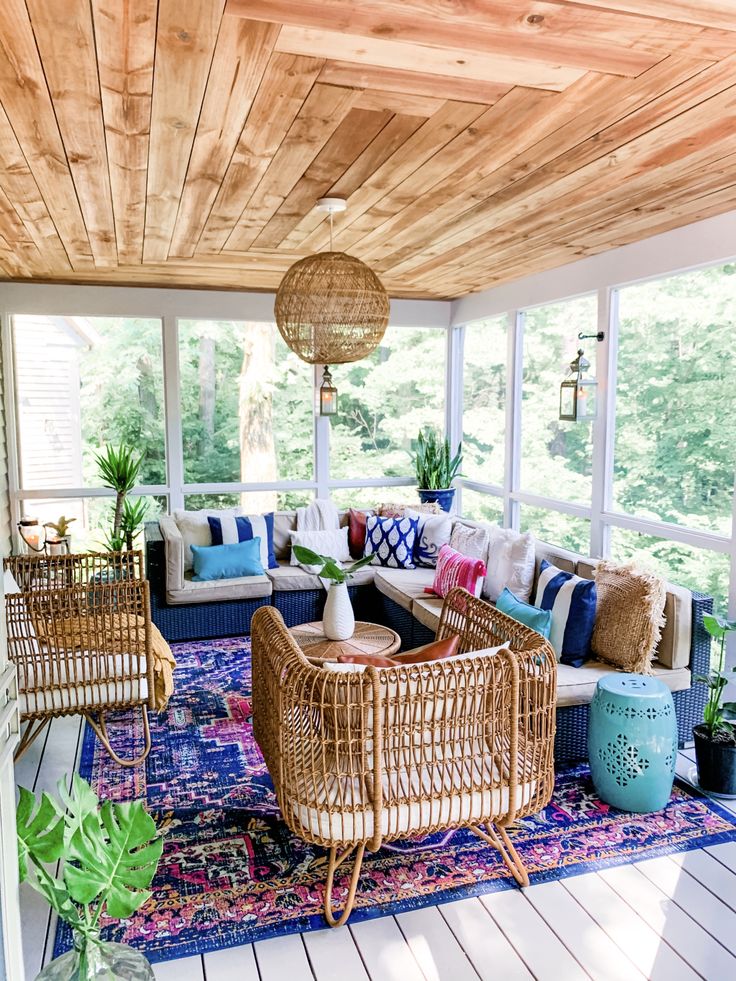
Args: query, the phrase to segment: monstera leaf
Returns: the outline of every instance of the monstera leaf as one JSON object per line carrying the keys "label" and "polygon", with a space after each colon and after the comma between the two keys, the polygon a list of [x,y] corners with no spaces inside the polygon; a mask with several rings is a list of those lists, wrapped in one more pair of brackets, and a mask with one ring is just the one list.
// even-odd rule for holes
{"label": "monstera leaf", "polygon": [[76,825],[68,839],[64,880],[72,899],[78,904],[86,905],[98,900],[105,903],[107,916],[124,919],[133,914],[151,895],[149,888],[162,853],[163,843],[157,832],[155,824],[141,802],[115,804],[108,801],[99,809],[75,817]]}
{"label": "monstera leaf", "polygon": [[20,880],[25,881],[29,874],[29,862],[36,860],[43,863],[57,862],[61,857],[64,849],[64,819],[50,797],[44,792],[37,809],[35,809],[36,799],[33,793],[20,786],[16,819]]}

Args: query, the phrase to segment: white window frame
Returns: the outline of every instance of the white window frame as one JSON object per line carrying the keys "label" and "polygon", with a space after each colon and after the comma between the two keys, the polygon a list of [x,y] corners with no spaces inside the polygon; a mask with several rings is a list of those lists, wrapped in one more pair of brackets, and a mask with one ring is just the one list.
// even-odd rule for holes
{"label": "white window frame", "polygon": [[[103,317],[143,317],[161,321],[164,392],[164,415],[167,483],[159,485],[139,485],[131,495],[166,496],[169,511],[184,507],[186,495],[237,493],[272,490],[282,492],[303,490],[320,497],[328,497],[334,489],[415,485],[413,477],[395,477],[330,479],[330,420],[314,413],[313,472],[312,480],[282,480],[254,483],[238,482],[186,483],[184,478],[178,329],[179,321],[193,319],[238,321],[273,322],[273,295],[214,291],[151,289],[120,287],[80,287],[17,283],[0,285],[0,343],[5,366],[5,394],[9,495],[13,530],[21,516],[23,502],[48,499],[113,498],[113,491],[102,487],[46,488],[26,489],[21,486],[16,422],[17,412],[12,335],[12,316],[28,315]],[[450,353],[450,303],[446,301],[392,300],[389,325],[396,327],[437,329],[446,331]],[[445,399],[447,426],[451,415],[452,383],[448,369]],[[316,405],[323,366],[315,366],[313,377],[313,401]],[[14,530],[15,546],[20,546]]]}
{"label": "white window frame", "polygon": [[[462,331],[466,325],[507,313],[509,320],[507,371],[507,420],[505,481],[502,488],[462,478],[460,485],[503,499],[505,527],[519,528],[519,505],[526,504],[590,520],[589,555],[603,557],[610,555],[612,529],[619,528],[729,556],[730,564],[728,615],[736,618],[736,473],[734,484],[731,535],[722,535],[690,527],[641,518],[613,509],[613,491],[619,320],[618,298],[620,290],[634,284],[656,281],[687,272],[728,263],[736,258],[736,211],[574,263],[547,273],[542,273],[453,302],[453,329]],[[519,486],[524,310],[597,293],[597,330],[605,332],[604,340],[597,344],[598,415],[593,431],[592,487],[589,506],[524,492]],[[462,386],[462,371],[456,383]]]}

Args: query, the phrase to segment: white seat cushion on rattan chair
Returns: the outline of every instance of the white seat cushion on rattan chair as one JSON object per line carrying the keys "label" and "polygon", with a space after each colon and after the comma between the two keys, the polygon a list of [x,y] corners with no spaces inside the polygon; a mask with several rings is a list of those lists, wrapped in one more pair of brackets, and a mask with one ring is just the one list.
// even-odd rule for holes
{"label": "white seat cushion on rattan chair", "polygon": [[[447,755],[470,762],[454,765],[440,762],[382,774],[383,800],[380,823],[382,836],[390,838],[420,833],[426,828],[471,825],[503,817],[509,813],[509,785],[501,778],[494,756],[487,750],[457,744]],[[312,836],[337,843],[349,843],[370,839],[374,833],[374,818],[371,776],[327,773],[317,776],[314,783],[316,807],[292,802],[292,812],[299,825]],[[538,782],[532,779],[517,785],[516,810],[530,803]],[[530,773],[532,761],[519,759],[519,772]]]}
{"label": "white seat cushion on rattan chair", "polygon": [[70,658],[52,662],[42,653],[32,660],[25,659],[17,664],[20,710],[22,715],[33,715],[51,712],[74,711],[145,702],[148,697],[148,677],[134,676],[145,671],[145,660],[126,654],[107,654],[81,652]]}

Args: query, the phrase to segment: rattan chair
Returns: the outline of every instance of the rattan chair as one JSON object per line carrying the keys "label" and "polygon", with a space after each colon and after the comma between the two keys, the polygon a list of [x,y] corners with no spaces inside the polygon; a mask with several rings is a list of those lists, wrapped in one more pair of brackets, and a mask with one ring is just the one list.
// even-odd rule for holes
{"label": "rattan chair", "polygon": [[[553,752],[555,725],[556,665],[550,642],[463,590],[455,589],[446,597],[437,635],[440,639],[457,633],[462,653],[507,645],[496,653],[419,665],[377,669],[371,666],[361,673],[336,673],[308,660],[291,637],[278,611],[268,606],[255,612],[252,622],[254,732],[274,783],[283,818],[294,833],[312,843],[329,849],[324,916],[331,927],[345,924],[353,908],[364,852],[378,850],[383,843],[465,826],[497,848],[519,885],[528,885],[528,874],[505,829],[516,819],[537,812],[549,802],[554,785]],[[354,853],[354,865],[341,913],[333,911],[332,893],[336,869]]]}
{"label": "rattan chair", "polygon": [[[22,591],[6,595],[5,601],[9,659],[16,665],[21,718],[26,724],[15,758],[19,758],[54,717],[83,714],[115,762],[123,766],[135,766],[147,757],[151,743],[147,709],[153,697],[153,666],[151,654],[151,624],[148,585],[143,576],[141,552],[93,553],[58,556],[13,556],[4,560]],[[108,712],[138,708],[143,719],[144,752],[132,759],[122,758],[112,749],[106,719]]]}

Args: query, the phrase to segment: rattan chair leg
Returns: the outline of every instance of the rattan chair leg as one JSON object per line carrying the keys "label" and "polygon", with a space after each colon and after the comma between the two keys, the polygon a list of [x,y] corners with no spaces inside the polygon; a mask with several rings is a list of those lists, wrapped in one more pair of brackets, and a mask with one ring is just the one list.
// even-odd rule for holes
{"label": "rattan chair leg", "polygon": [[504,828],[496,824],[489,823],[485,828],[474,826],[471,829],[474,833],[494,846],[499,852],[505,864],[511,872],[514,878],[521,887],[527,887],[530,882],[528,873],[523,862]]}
{"label": "rattan chair leg", "polygon": [[43,719],[29,721],[25,729],[22,734],[19,744],[14,755],[14,762],[17,762],[40,734],[46,727],[50,721],[50,716]]}
{"label": "rattan chair leg", "polygon": [[[330,849],[330,853],[325,893],[325,919],[330,927],[336,927],[344,925],[351,914],[353,907],[362,865],[365,848],[365,842],[361,844],[347,848],[338,856],[336,845]],[[349,890],[344,910],[340,916],[336,919],[332,906],[332,892],[335,872],[340,865],[355,851],[354,865],[351,877]]]}
{"label": "rattan chair leg", "polygon": [[144,735],[144,750],[138,757],[128,760],[121,758],[112,748],[107,729],[104,710],[99,713],[99,722],[93,718],[91,714],[85,712],[85,717],[104,747],[116,763],[124,767],[133,767],[143,762],[149,754],[151,747],[151,737],[146,705],[140,706],[143,723]]}

